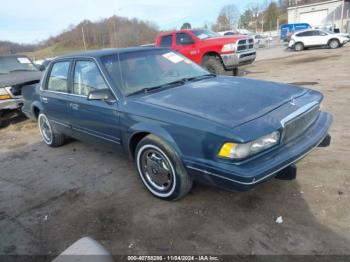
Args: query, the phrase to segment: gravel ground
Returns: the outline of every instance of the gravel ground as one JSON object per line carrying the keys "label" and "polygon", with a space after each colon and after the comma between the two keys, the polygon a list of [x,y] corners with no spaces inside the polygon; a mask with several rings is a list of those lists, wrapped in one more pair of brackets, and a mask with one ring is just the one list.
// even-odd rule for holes
{"label": "gravel ground", "polygon": [[[56,149],[49,148],[42,143],[36,125],[28,120],[13,124],[0,131],[0,254],[57,254],[82,236],[90,236],[101,242],[113,254],[328,254],[350,254],[350,213],[349,209],[350,181],[350,116],[349,112],[350,90],[350,46],[334,50],[327,49],[306,51],[268,60],[261,60],[243,70],[246,77],[303,85],[324,92],[325,98],[322,109],[332,112],[335,121],[331,130],[332,142],[331,147],[318,149],[298,163],[298,178],[294,181],[271,180],[246,193],[231,193],[203,185],[197,185],[186,198],[177,202],[165,202],[152,197],[143,187],[132,162],[122,153],[112,152],[76,141]],[[276,219],[281,216],[284,223],[276,224]]]}

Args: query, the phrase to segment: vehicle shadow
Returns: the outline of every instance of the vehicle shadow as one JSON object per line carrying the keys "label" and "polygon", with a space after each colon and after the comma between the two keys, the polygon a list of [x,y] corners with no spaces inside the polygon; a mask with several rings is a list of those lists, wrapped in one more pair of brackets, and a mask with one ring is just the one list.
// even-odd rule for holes
{"label": "vehicle shadow", "polygon": [[[35,143],[0,155],[1,170],[0,181],[0,254],[58,254],[82,236],[90,236],[101,242],[113,254],[238,254],[305,254],[309,255],[322,254],[350,254],[350,241],[339,233],[342,229],[337,230],[336,218],[320,222],[320,218],[310,206],[305,195],[309,198],[312,192],[301,192],[301,186],[298,181],[284,181],[272,180],[264,183],[249,192],[241,193],[231,193],[200,184],[196,185],[187,197],[177,202],[166,202],[151,196],[144,188],[131,161],[122,153],[107,151],[77,141],[73,141],[57,149],[49,148],[42,143]],[[284,222],[279,224],[275,221],[280,215]],[[339,210],[346,207],[338,205]],[[305,173],[301,176],[310,176]]]}
{"label": "vehicle shadow", "polygon": [[16,124],[20,123],[28,119],[27,118],[24,114],[23,114],[21,113],[19,114],[15,117],[8,119],[0,119],[0,129],[8,127],[9,125]]}

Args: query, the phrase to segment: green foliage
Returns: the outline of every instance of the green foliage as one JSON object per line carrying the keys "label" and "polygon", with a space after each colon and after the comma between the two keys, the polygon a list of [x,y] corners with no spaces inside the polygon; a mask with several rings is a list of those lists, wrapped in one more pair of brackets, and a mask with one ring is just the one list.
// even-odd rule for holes
{"label": "green foliage", "polygon": [[243,28],[249,29],[251,26],[254,16],[253,11],[251,9],[247,9],[247,11],[246,9],[242,15],[241,14],[240,21],[240,26]]}

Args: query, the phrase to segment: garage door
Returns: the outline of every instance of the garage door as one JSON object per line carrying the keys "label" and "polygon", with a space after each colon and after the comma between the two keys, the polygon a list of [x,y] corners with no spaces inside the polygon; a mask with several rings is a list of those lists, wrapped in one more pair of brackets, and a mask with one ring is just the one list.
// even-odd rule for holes
{"label": "garage door", "polygon": [[327,20],[328,10],[326,9],[327,10],[311,11],[313,12],[300,13],[300,22],[307,23],[308,23],[312,26],[315,26],[326,25],[328,21]]}

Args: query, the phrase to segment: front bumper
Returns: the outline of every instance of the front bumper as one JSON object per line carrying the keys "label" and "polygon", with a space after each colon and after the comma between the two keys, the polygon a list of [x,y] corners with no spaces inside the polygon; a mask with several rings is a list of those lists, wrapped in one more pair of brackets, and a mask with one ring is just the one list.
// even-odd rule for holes
{"label": "front bumper", "polygon": [[14,98],[16,99],[12,99],[0,100],[0,110],[13,110],[21,108],[23,105],[23,99],[21,98]]}
{"label": "front bumper", "polygon": [[222,54],[221,56],[225,69],[229,70],[244,65],[250,64],[254,62],[256,58],[256,51],[254,50],[249,50],[251,51],[239,52],[241,53],[226,54]]}
{"label": "front bumper", "polygon": [[231,163],[207,162],[206,163],[189,161],[183,160],[188,172],[195,180],[220,187],[224,189],[238,191],[245,191],[270,178],[279,175],[282,170],[294,164],[308,154],[318,146],[327,146],[330,141],[330,137],[328,131],[332,121],[332,117],[329,113],[321,112],[315,123],[301,136],[291,141],[290,142],[256,158],[239,165]]}

